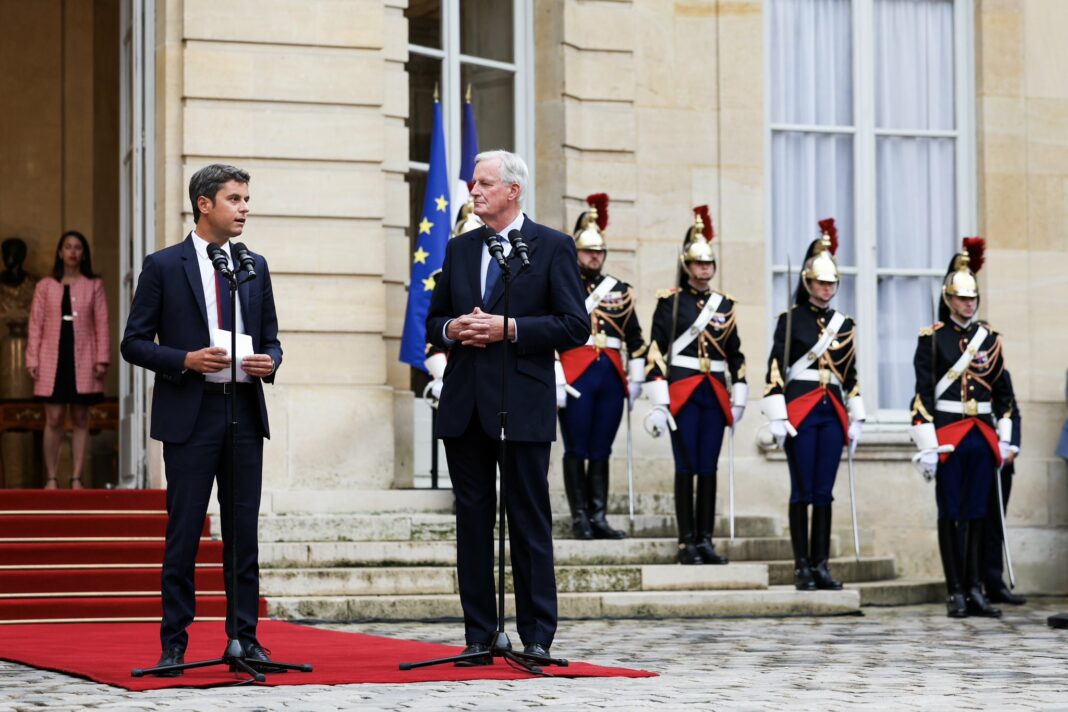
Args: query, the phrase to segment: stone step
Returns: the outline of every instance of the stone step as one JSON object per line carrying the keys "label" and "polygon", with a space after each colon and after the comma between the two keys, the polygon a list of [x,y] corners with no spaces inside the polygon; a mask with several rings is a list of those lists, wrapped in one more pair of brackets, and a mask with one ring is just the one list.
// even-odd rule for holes
{"label": "stone step", "polygon": [[[455,539],[455,518],[452,514],[394,513],[375,514],[350,513],[340,514],[261,516],[259,523],[259,542],[376,541],[430,541]],[[676,529],[674,516],[654,514],[636,515],[632,524],[628,515],[608,515],[609,522],[614,528],[623,530],[632,538],[675,537]],[[782,535],[782,523],[777,517],[736,517],[735,532],[737,537],[777,537]],[[553,517],[554,538],[563,539],[572,538],[570,515],[561,512]],[[221,537],[221,518],[212,517],[212,534],[217,538]],[[715,532],[726,534],[729,530],[728,520],[717,519]]]}
{"label": "stone step", "polygon": [[944,603],[946,596],[945,580],[937,579],[902,578],[888,581],[872,581],[853,584],[851,588],[860,592],[862,606],[899,606],[929,603]]}
{"label": "stone step", "polygon": [[[895,558],[891,557],[861,557],[859,562],[852,556],[830,559],[829,566],[832,576],[846,583],[874,581],[887,581],[896,578]],[[769,571],[769,581],[771,585],[793,585],[794,560],[766,561]]]}
{"label": "stone step", "polygon": [[[723,591],[688,591],[561,593],[558,598],[560,617],[565,619],[588,618],[675,618],[818,616],[859,614],[861,598],[857,590],[798,592],[791,587],[776,587],[768,590]],[[277,618],[346,621],[461,619],[462,613],[458,597],[454,593],[404,596],[325,596],[267,597],[269,615]],[[510,596],[506,598],[507,616],[514,617],[514,599]]]}
{"label": "stone step", "polygon": [[[261,542],[260,547],[260,563],[263,568],[327,567],[450,566],[455,564],[456,544],[452,541],[362,541],[358,542]],[[667,564],[675,562],[677,544],[673,538],[633,538],[617,541],[594,541],[558,540],[554,542],[555,562],[559,565],[614,565]],[[720,539],[715,540],[718,552],[725,553],[732,561],[765,561],[784,560],[792,557],[789,539],[780,537],[757,537],[753,538],[736,538],[734,542]],[[838,540],[832,536],[831,556],[837,556]]]}
{"label": "stone step", "polygon": [[[458,594],[455,567],[424,567],[356,568],[346,567],[318,569],[262,569],[260,580],[261,594],[268,597],[391,596],[417,594]],[[767,567],[761,564],[734,564],[726,566],[689,566],[667,565],[625,566],[560,566],[556,571],[558,591],[562,593],[597,592],[702,590],[758,590],[767,588]],[[506,580],[506,590],[512,590],[510,568]]]}

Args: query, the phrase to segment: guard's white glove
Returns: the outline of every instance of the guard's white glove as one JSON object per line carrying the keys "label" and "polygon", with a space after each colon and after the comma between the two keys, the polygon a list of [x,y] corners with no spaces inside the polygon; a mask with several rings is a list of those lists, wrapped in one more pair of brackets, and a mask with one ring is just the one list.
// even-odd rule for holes
{"label": "guard's white glove", "polygon": [[770,420],[768,424],[769,431],[774,438],[777,445],[781,450],[784,446],[788,433],[787,427],[788,421],[779,419],[774,420]]}
{"label": "guard's white glove", "polygon": [[744,415],[748,397],[748,385],[743,382],[733,383],[731,397],[731,409],[734,426],[736,427],[740,422]]}
{"label": "guard's white glove", "polygon": [[925,451],[920,456],[919,462],[921,466],[924,479],[929,482],[935,479],[936,472],[939,461],[939,455],[937,451]]}
{"label": "guard's white glove", "polygon": [[555,377],[556,399],[557,408],[560,409],[566,408],[567,400],[567,384],[562,365],[559,361],[555,361]]}
{"label": "guard's white glove", "polygon": [[644,426],[647,432],[654,438],[658,438],[670,429],[672,430],[673,420],[668,409],[664,406],[656,406],[647,414],[644,420]]}
{"label": "guard's white glove", "polygon": [[849,446],[851,454],[855,453],[857,447],[859,443],[863,429],[864,420],[856,420],[850,424],[848,430]]}
{"label": "guard's white glove", "polygon": [[998,445],[999,447],[999,452],[1001,459],[1003,463],[1014,453],[1013,449],[1010,443],[1002,441],[999,441]]}
{"label": "guard's white glove", "polygon": [[628,381],[628,408],[632,410],[635,402],[642,393],[642,382],[638,381]]}
{"label": "guard's white glove", "polygon": [[440,400],[440,398],[443,386],[443,379],[435,379],[430,384],[430,397],[436,402]]}
{"label": "guard's white glove", "polygon": [[430,401],[431,407],[436,408],[440,399],[443,383],[443,377],[447,362],[447,358],[444,353],[439,352],[429,356],[424,360],[424,365],[432,379],[428,385],[424,392],[424,397]]}

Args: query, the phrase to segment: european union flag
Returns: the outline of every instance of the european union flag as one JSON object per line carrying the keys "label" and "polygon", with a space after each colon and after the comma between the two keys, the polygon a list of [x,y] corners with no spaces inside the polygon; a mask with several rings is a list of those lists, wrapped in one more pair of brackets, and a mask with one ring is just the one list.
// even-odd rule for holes
{"label": "european union flag", "polygon": [[425,322],[436,277],[442,266],[445,249],[452,227],[442,115],[440,102],[435,101],[429,166],[426,189],[414,252],[406,313],[400,351],[400,360],[424,371],[425,349],[426,345]]}

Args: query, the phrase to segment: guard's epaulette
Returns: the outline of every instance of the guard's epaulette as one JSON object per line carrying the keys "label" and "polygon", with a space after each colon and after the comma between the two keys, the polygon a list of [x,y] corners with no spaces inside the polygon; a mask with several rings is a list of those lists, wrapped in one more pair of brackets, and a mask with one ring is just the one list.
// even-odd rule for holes
{"label": "guard's epaulette", "polygon": [[662,299],[667,298],[672,296],[680,291],[680,287],[673,287],[671,288],[662,289],[657,291],[657,298]]}
{"label": "guard's epaulette", "polygon": [[784,310],[778,313],[777,318],[784,316],[789,312],[787,311],[791,311],[797,308],[797,305],[791,305],[790,309],[788,310]]}
{"label": "guard's epaulette", "polygon": [[919,336],[929,336],[933,335],[935,331],[943,327],[945,323],[938,321],[940,322],[936,322],[930,326],[924,327],[919,330]]}
{"label": "guard's epaulette", "polygon": [[726,292],[724,292],[717,290],[713,290],[722,296],[726,299],[730,300],[733,303],[737,304],[737,299],[732,295]]}

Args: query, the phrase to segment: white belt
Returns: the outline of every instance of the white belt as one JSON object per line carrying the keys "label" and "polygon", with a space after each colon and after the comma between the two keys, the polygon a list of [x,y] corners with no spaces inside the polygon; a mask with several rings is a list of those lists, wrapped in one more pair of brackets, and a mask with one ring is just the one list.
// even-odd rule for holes
{"label": "white belt", "polygon": [[973,400],[967,402],[963,402],[951,400],[938,400],[936,403],[936,410],[944,413],[961,414],[972,416],[981,414],[987,415],[992,413],[992,407],[990,402],[977,402]]}
{"label": "white belt", "polygon": [[605,336],[603,336],[603,333],[598,335],[600,338],[591,336],[586,343],[587,346],[594,346],[601,349],[608,348],[618,350],[622,349],[622,342],[620,338]]}
{"label": "white belt", "polygon": [[677,355],[673,357],[671,365],[696,371],[707,373],[713,372],[720,373],[725,373],[727,369],[727,365],[725,361],[704,359],[703,364],[701,359],[690,356]]}
{"label": "white belt", "polygon": [[824,385],[831,384],[836,385],[841,389],[842,385],[836,374],[826,369],[817,371],[811,369],[800,372],[791,378],[791,382],[798,381],[803,381],[818,382]]}

